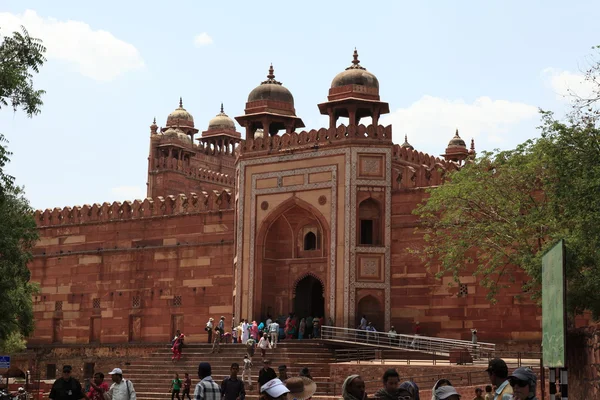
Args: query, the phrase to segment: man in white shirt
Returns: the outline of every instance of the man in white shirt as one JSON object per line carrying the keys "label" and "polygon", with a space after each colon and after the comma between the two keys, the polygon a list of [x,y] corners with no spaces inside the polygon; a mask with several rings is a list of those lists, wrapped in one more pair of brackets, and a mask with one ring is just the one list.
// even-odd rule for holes
{"label": "man in white shirt", "polygon": [[271,316],[269,315],[268,314],[267,319],[265,323],[266,332],[270,332],[269,329],[272,322],[273,322]]}
{"label": "man in white shirt", "polygon": [[279,324],[275,321],[274,321],[270,324],[269,329],[269,335],[271,339],[271,345],[274,350],[277,346],[278,339],[279,333]]}
{"label": "man in white shirt", "polygon": [[119,368],[114,368],[110,373],[113,383],[108,391],[104,395],[105,400],[136,400],[136,393],[132,382],[127,380],[123,379],[123,371]]}

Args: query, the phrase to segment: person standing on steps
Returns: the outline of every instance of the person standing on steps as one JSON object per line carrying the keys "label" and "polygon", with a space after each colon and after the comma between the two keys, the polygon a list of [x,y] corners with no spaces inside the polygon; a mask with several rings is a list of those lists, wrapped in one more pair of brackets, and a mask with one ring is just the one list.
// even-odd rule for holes
{"label": "person standing on steps", "polygon": [[105,400],[136,400],[136,393],[132,382],[123,378],[123,371],[119,368],[114,368],[110,373],[113,383],[110,388],[108,392],[104,395]]}
{"label": "person standing on steps", "polygon": [[220,320],[217,327],[220,330],[221,334],[221,335],[225,333],[225,317],[223,316],[221,316]]}
{"label": "person standing on steps", "polygon": [[250,358],[254,357],[255,351],[255,343],[254,339],[250,337],[246,342],[246,351]]}
{"label": "person standing on steps", "polygon": [[269,326],[269,333],[271,341],[271,345],[273,349],[277,348],[278,339],[279,335],[279,325],[275,319]]}
{"label": "person standing on steps", "polygon": [[421,330],[420,324],[419,321],[417,321],[415,322],[414,331],[413,330],[414,337],[412,342],[409,346],[414,348],[417,346],[418,340],[418,336],[420,336]]}
{"label": "person standing on steps", "polygon": [[239,365],[238,363],[232,363],[230,370],[230,376],[224,379],[221,385],[221,392],[222,400],[244,400],[246,395],[243,381],[238,379]]}
{"label": "person standing on steps", "polygon": [[313,379],[310,373],[310,371],[308,367],[303,367],[305,368],[302,368],[299,374],[299,376],[304,377],[306,377],[312,380]]}
{"label": "person standing on steps", "polygon": [[69,365],[63,365],[63,376],[55,381],[52,387],[49,395],[49,399],[54,400],[79,400],[85,398],[80,382],[71,376],[72,367]]}
{"label": "person standing on steps", "polygon": [[214,319],[211,317],[206,324],[205,330],[208,334],[208,342],[209,344],[213,342],[212,339],[212,337],[214,325],[213,323]]}
{"label": "person standing on steps", "polygon": [[179,395],[181,390],[182,382],[180,378],[179,377],[178,373],[175,373],[175,377],[171,382],[171,391],[170,389],[171,396],[171,400],[175,399],[174,398],[175,396],[179,400],[181,400]]}
{"label": "person standing on steps", "polygon": [[248,324],[246,319],[243,319],[242,322],[242,343],[245,345],[249,338],[249,324]]}
{"label": "person standing on steps", "polygon": [[222,338],[222,334],[219,328],[215,329],[213,344],[211,353],[220,353],[221,349],[220,350],[220,345]]}
{"label": "person standing on steps", "polygon": [[266,355],[266,350],[271,348],[271,345],[268,339],[267,333],[264,333],[258,344],[259,349],[260,347],[261,353],[261,357],[263,357],[263,359]]}
{"label": "person standing on steps", "polygon": [[190,394],[191,384],[191,379],[188,373],[185,373],[184,382],[183,380],[183,385],[182,400],[185,400],[186,394],[188,399],[189,400],[191,400]]}
{"label": "person standing on steps", "polygon": [[306,331],[305,331],[307,340],[312,338],[313,319],[314,320],[312,316],[308,316],[305,320],[306,326]]}
{"label": "person standing on steps", "polygon": [[200,380],[197,384],[195,388],[194,397],[195,400],[221,400],[221,391],[219,385],[215,383],[211,376],[212,372],[211,365],[206,362],[201,362],[198,367],[198,376]]}
{"label": "person standing on steps", "polygon": [[247,353],[244,357],[243,363],[242,382],[246,382],[246,377],[248,378],[247,383],[248,381],[248,390],[252,390],[251,370],[253,365],[248,354]]}
{"label": "person standing on steps", "polygon": [[275,372],[270,366],[270,361],[266,359],[264,360],[263,361],[263,368],[260,370],[258,380],[259,390],[259,392],[261,387],[271,380],[277,378],[277,376]]}
{"label": "person standing on steps", "polygon": [[284,382],[288,379],[287,370],[287,366],[285,365],[281,365],[278,367],[278,371],[279,375],[278,377],[282,382],[286,383]]}

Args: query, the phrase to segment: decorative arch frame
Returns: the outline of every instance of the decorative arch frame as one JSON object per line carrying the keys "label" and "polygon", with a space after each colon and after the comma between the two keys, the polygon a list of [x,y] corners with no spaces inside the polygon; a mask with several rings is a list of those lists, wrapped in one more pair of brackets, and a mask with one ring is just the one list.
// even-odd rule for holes
{"label": "decorative arch frame", "polygon": [[[327,258],[331,249],[327,244],[331,236],[330,226],[321,212],[309,203],[293,195],[272,210],[264,219],[261,224],[255,241],[254,264],[254,292],[252,302],[253,314],[260,312],[260,308],[262,297],[262,281],[263,267],[264,249],[266,245],[266,239],[269,231],[274,222],[286,212],[294,207],[298,207],[312,215],[319,225],[322,231],[322,244],[323,252],[322,257]],[[317,277],[324,289],[325,308],[327,311],[328,303],[328,288],[324,281]],[[292,231],[294,243],[298,232]],[[296,281],[293,288],[294,295],[295,293]]]}
{"label": "decorative arch frame", "polygon": [[308,277],[310,277],[314,278],[319,281],[322,286],[324,294],[325,294],[325,290],[326,286],[321,277],[320,277],[316,274],[312,272],[308,272],[302,274],[294,280],[293,287],[292,296],[296,296],[296,290],[299,283],[304,279]]}

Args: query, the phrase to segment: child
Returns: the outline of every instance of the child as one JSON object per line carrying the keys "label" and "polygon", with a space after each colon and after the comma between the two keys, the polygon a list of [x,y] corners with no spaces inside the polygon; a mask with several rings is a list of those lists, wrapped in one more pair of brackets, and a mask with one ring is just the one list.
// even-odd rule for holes
{"label": "child", "polygon": [[485,392],[486,392],[484,399],[487,400],[493,400],[494,398],[494,394],[492,390],[492,386],[491,385],[487,385],[485,388]]}
{"label": "child", "polygon": [[245,381],[246,376],[248,379],[248,389],[252,391],[251,370],[251,369],[253,365],[248,354],[247,353],[244,357],[243,363],[242,382],[246,382]]}

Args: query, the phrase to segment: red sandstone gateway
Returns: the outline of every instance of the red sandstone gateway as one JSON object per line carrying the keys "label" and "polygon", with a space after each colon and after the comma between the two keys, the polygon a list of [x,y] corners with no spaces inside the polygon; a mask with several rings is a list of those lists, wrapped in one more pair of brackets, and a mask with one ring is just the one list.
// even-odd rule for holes
{"label": "red sandstone gateway", "polygon": [[[387,332],[393,324],[399,333],[411,333],[414,322],[420,320],[421,334],[470,339],[470,328],[477,328],[482,341],[539,341],[541,333],[535,304],[516,300],[520,285],[513,285],[493,307],[485,299],[486,292],[467,271],[459,288],[449,288],[446,280],[437,281],[407,249],[423,242],[413,231],[418,222],[411,212],[425,196],[425,188],[441,184],[444,172],[456,169],[474,152],[473,141],[469,151],[457,131],[441,159],[418,152],[407,142],[394,144],[391,126],[377,126],[380,116],[389,112],[389,105],[379,99],[379,80],[362,66],[355,51],[352,64],[333,79],[327,101],[318,105],[320,113],[329,116],[329,127],[296,133],[304,124],[296,114],[292,92],[276,80],[272,66],[266,79],[249,94],[244,115],[235,118],[246,129],[245,141],[222,108],[199,136],[194,119],[181,102],[168,117],[164,128],[151,124],[147,199],[70,207],[35,212],[40,234],[31,268],[32,280],[40,283],[41,291],[34,299],[36,329],[28,344],[168,343],[178,328],[186,332],[186,343],[206,342],[204,323],[211,316],[224,315],[227,321],[246,319],[266,320],[266,315],[281,316],[293,312],[299,317],[323,317],[337,326],[356,327],[360,316],[366,314],[377,330]],[[373,125],[360,125],[362,119],[371,118]]]}

